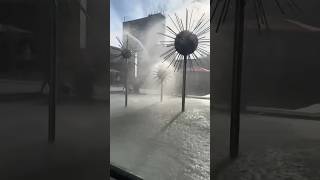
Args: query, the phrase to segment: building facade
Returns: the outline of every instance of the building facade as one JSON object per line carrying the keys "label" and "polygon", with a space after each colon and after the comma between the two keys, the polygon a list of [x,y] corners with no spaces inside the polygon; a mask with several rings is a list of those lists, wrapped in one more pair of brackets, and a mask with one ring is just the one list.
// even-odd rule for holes
{"label": "building facade", "polygon": [[135,52],[131,60],[135,66],[130,66],[129,81],[133,84],[139,86],[143,86],[143,82],[148,81],[148,79],[154,70],[153,66],[161,61],[160,58],[161,52],[163,52],[163,48],[160,42],[163,38],[159,33],[165,33],[165,16],[160,13],[156,14],[153,14],[146,17],[130,21],[123,22],[123,40],[126,44],[128,42],[130,49],[133,49]]}

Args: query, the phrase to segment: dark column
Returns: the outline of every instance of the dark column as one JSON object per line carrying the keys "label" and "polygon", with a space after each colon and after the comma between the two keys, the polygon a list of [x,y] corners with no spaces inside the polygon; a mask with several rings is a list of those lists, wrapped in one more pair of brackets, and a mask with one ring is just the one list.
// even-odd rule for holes
{"label": "dark column", "polygon": [[163,100],[163,82],[161,80],[161,103]]}
{"label": "dark column", "polygon": [[242,69],[243,47],[244,24],[244,8],[245,0],[237,0],[236,2],[235,21],[234,44],[233,70],[232,88],[231,111],[231,116],[230,139],[230,154],[231,158],[237,158],[239,151],[239,140],[240,118],[240,110],[241,88],[241,77]]}
{"label": "dark column", "polygon": [[126,59],[125,62],[125,67],[126,65],[125,70],[125,107],[127,107],[128,97],[128,59]]}
{"label": "dark column", "polygon": [[184,63],[183,74],[183,78],[182,93],[182,112],[186,111],[185,110],[185,98],[186,94],[185,96],[186,84],[186,68],[187,60],[187,56],[184,56]]}
{"label": "dark column", "polygon": [[49,96],[49,123],[48,137],[49,143],[53,143],[55,139],[55,121],[56,109],[55,111],[56,105],[56,55],[56,5],[55,0],[50,0],[51,21],[51,46],[50,73],[49,84],[50,89]]}

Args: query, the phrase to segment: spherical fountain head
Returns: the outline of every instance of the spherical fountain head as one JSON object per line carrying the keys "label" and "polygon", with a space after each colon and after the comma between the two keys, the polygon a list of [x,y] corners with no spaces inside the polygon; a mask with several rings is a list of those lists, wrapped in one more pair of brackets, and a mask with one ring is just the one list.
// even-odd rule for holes
{"label": "spherical fountain head", "polygon": [[131,58],[132,54],[131,50],[130,50],[126,48],[124,48],[123,50],[122,48],[121,54],[123,58],[127,59]]}
{"label": "spherical fountain head", "polygon": [[192,33],[192,32],[185,30],[177,34],[175,40],[174,45],[177,52],[182,55],[186,56],[191,54],[197,49],[198,45],[198,39],[197,35]]}

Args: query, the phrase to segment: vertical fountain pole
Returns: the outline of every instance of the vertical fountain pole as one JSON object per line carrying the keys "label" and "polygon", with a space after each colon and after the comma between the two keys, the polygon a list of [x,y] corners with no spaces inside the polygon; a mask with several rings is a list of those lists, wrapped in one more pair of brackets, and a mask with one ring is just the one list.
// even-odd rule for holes
{"label": "vertical fountain pole", "polygon": [[187,57],[188,56],[184,55],[183,66],[184,64],[183,69],[183,77],[182,92],[182,112],[186,111],[185,110],[185,98],[186,94],[185,96],[186,84],[186,71]]}
{"label": "vertical fountain pole", "polygon": [[48,132],[48,139],[49,143],[54,143],[55,137],[55,118],[56,112],[56,0],[52,0],[50,1],[51,19],[51,58],[50,62],[49,91],[49,113]]}
{"label": "vertical fountain pole", "polygon": [[[207,23],[204,17],[205,12],[193,28],[192,24],[189,28],[188,21],[193,23],[192,18],[188,18],[188,10],[186,10],[186,22],[184,27],[183,22],[175,13],[177,23],[169,16],[174,25],[179,32],[174,32],[171,27],[166,26],[171,35],[165,35],[167,34],[159,33],[161,34],[171,39],[172,39],[165,47],[172,47],[160,56],[167,60],[171,57],[173,57],[169,66],[173,63],[175,70],[179,70],[182,64],[182,60],[179,58],[183,56],[183,72],[182,91],[181,95],[182,103],[181,109],[183,113],[185,110],[186,86],[187,58],[193,56],[195,61],[199,59],[195,53],[196,51],[200,56],[204,55],[209,54],[206,50],[200,47],[198,49],[198,45],[209,42],[210,39],[206,39],[205,34],[210,31],[210,27],[205,27]],[[190,67],[193,67],[192,62],[190,59]],[[192,17],[192,11],[190,16]]]}
{"label": "vertical fountain pole", "polygon": [[163,100],[163,81],[161,81],[161,98],[160,99],[162,103]]}
{"label": "vertical fountain pole", "polygon": [[126,57],[125,62],[125,107],[127,107],[128,97],[128,60]]}
{"label": "vertical fountain pole", "polygon": [[[186,111],[185,110],[185,98],[186,82],[186,69],[187,59],[187,55],[184,55],[184,60],[183,64],[184,62],[183,66],[184,64],[183,71],[183,80],[182,95],[182,112]],[[185,30],[187,30],[188,22],[188,12],[186,8],[186,23]]]}
{"label": "vertical fountain pole", "polygon": [[[125,58],[125,107],[127,107],[128,99],[128,58],[129,57]],[[127,47],[126,46],[127,50],[129,48],[129,44],[128,35],[127,36],[127,41],[126,45]]]}
{"label": "vertical fountain pole", "polygon": [[244,25],[244,12],[245,0],[236,0],[235,15],[235,23],[234,42],[234,46],[233,69],[232,89],[231,110],[231,115],[230,138],[230,158],[236,158],[239,153],[239,137],[240,121],[240,117],[241,83],[242,66],[243,52],[243,47]]}

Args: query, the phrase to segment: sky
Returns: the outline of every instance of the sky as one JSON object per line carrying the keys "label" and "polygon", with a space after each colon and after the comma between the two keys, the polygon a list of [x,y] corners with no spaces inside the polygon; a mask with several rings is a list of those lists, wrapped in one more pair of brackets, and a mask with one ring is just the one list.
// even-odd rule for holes
{"label": "sky", "polygon": [[111,0],[110,3],[110,45],[115,46],[119,46],[116,39],[117,35],[120,39],[122,36],[122,23],[124,20],[132,20],[141,18],[145,17],[154,12],[158,11],[164,11],[166,16],[167,14],[172,15],[176,12],[179,17],[184,17],[186,9],[190,10],[194,10],[195,14],[199,17],[205,12],[208,17],[210,13],[210,0]]}

